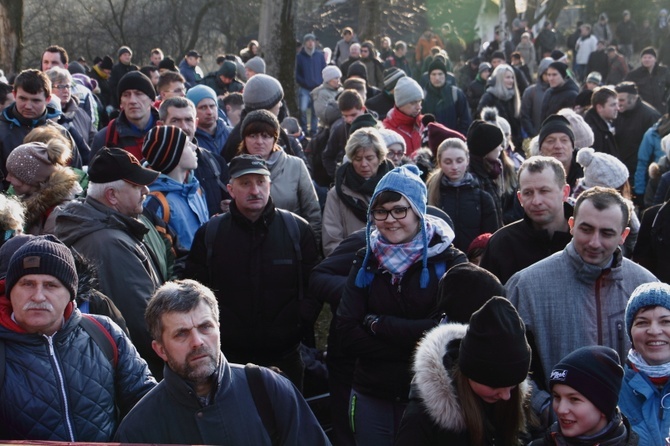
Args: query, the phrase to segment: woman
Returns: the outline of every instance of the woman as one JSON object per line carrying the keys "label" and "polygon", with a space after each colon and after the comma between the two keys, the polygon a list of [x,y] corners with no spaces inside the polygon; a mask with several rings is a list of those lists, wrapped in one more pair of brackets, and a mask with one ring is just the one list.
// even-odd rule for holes
{"label": "woman", "polygon": [[462,251],[466,253],[470,244],[478,235],[488,232],[492,233],[501,227],[493,198],[479,187],[479,183],[468,170],[469,162],[469,152],[466,145],[460,138],[448,138],[439,145],[437,152],[438,167],[431,175],[427,183],[428,193],[428,204],[441,208],[450,216],[454,223],[456,237],[453,244]]}
{"label": "woman", "polygon": [[627,306],[625,316],[627,332],[632,343],[632,347],[625,362],[623,384],[619,397],[620,409],[630,422],[632,428],[640,437],[639,443],[643,445],[663,445],[670,429],[670,334],[670,285],[658,282],[640,285],[633,292]]}
{"label": "woman", "polygon": [[69,125],[75,129],[83,137],[87,144],[91,144],[97,131],[92,122],[91,112],[80,107],[79,97],[72,94],[74,82],[70,72],[66,69],[58,67],[53,67],[45,72],[52,82],[52,91],[59,101],[62,114],[59,119],[59,123],[65,126]]}
{"label": "woman", "polygon": [[388,151],[378,131],[373,128],[362,128],[351,134],[345,147],[345,153],[348,160],[337,169],[335,176],[335,186],[329,190],[327,197],[323,215],[323,249],[325,257],[330,255],[341,241],[354,231],[366,227],[368,206],[375,188],[383,176],[393,168],[393,163],[386,159]]}
{"label": "woman", "polygon": [[247,114],[242,123],[240,129],[242,140],[238,148],[238,154],[246,154],[257,155],[265,160],[271,173],[271,197],[275,206],[292,212],[304,218],[310,225],[319,241],[321,234],[321,213],[317,195],[315,189],[304,161],[298,157],[286,154],[277,143],[280,131],[280,125],[275,115],[266,110],[256,110]]}
{"label": "woman", "polygon": [[525,408],[531,395],[525,381],[530,367],[531,351],[525,335],[525,327],[514,307],[504,297],[492,297],[479,309],[472,314],[468,325],[457,323],[443,324],[429,332],[418,346],[413,366],[415,374],[411,401],[403,417],[395,446],[414,445],[518,445],[526,425]]}
{"label": "woman", "polygon": [[520,112],[521,104],[520,94],[518,89],[514,70],[510,65],[502,64],[496,67],[492,73],[493,85],[489,86],[480,101],[477,110],[477,116],[481,116],[482,108],[489,106],[496,107],[500,116],[504,118],[509,122],[512,132],[512,140],[515,147],[522,147],[523,139],[521,129],[521,116]]}
{"label": "woman", "polygon": [[454,232],[444,221],[426,214],[426,188],[419,176],[419,169],[413,165],[405,165],[394,169],[383,177],[375,189],[369,208],[366,230],[366,253],[359,251],[348,278],[337,312],[337,331],[341,338],[341,346],[356,359],[349,410],[351,427],[357,445],[391,445],[397,432],[402,414],[407,404],[411,379],[410,364],[415,345],[425,331],[433,327],[439,317],[436,310],[436,298],[439,279],[452,265],[466,261],[465,255],[451,246]]}
{"label": "woman", "polygon": [[250,59],[256,56],[262,56],[262,54],[259,54],[259,44],[257,40],[250,40],[246,48],[242,49],[240,52],[240,56],[244,64]]}

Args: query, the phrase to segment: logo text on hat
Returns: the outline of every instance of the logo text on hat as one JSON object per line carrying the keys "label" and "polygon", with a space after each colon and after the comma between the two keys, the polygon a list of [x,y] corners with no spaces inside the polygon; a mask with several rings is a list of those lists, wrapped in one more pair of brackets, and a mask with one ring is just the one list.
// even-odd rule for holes
{"label": "logo text on hat", "polygon": [[553,370],[551,373],[550,380],[564,381],[568,378],[567,377],[568,370],[562,370],[556,369],[558,370]]}
{"label": "logo text on hat", "polygon": [[33,268],[39,268],[40,266],[41,258],[38,256],[28,256],[23,259],[23,267],[24,269]]}

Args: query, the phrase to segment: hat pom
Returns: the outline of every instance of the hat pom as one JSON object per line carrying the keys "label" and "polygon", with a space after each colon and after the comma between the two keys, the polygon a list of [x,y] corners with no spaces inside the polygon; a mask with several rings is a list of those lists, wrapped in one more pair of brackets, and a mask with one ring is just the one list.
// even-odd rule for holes
{"label": "hat pom", "polygon": [[576,156],[576,160],[578,164],[579,164],[585,168],[589,166],[592,162],[594,158],[595,151],[593,148],[587,147],[588,148],[583,148],[578,151]]}

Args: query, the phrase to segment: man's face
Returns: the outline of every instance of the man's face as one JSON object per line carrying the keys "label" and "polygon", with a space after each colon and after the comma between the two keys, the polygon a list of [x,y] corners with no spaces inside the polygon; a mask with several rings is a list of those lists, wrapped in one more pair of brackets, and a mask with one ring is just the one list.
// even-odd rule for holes
{"label": "man's face", "polygon": [[618,112],[618,105],[616,97],[609,97],[604,105],[596,105],[596,111],[599,115],[599,116],[608,121],[612,121],[617,118]]}
{"label": "man's face", "polygon": [[66,68],[65,64],[62,63],[60,53],[56,52],[44,52],[42,56],[42,62],[41,60],[42,67],[42,71],[46,71],[54,67]]}
{"label": "man's face", "polygon": [[189,140],[187,141],[181,156],[178,166],[183,169],[188,170],[193,170],[197,169],[198,165],[197,152],[196,153],[197,146]]}
{"label": "man's face", "polygon": [[164,124],[177,127],[184,131],[191,140],[195,135],[197,120],[191,108],[189,107],[180,108],[174,107],[168,107],[167,114]]}
{"label": "man's face", "polygon": [[257,174],[247,174],[232,180],[228,186],[228,190],[238,209],[244,216],[253,215],[258,215],[264,209],[268,202],[271,184],[269,176]]}
{"label": "man's face", "polygon": [[574,148],[570,137],[564,133],[551,133],[544,139],[540,148],[540,154],[544,156],[549,156],[555,158],[565,166],[569,166],[572,160],[572,156]]}
{"label": "man's face", "polygon": [[131,62],[132,58],[132,54],[126,52],[119,56],[119,60],[122,64],[129,65]]}
{"label": "man's face", "polygon": [[46,109],[47,104],[51,97],[46,97],[44,92],[33,94],[27,92],[20,87],[14,92],[14,97],[18,113],[25,118],[30,119],[35,119],[43,115]]}
{"label": "man's face", "polygon": [[361,58],[366,58],[370,57],[370,52],[369,48],[365,47],[361,47],[360,52]]}
{"label": "man's face", "polygon": [[176,81],[178,82],[171,82],[160,91],[160,95],[162,100],[168,99],[174,97],[185,97],[186,93],[186,89],[184,83]]}
{"label": "man's face", "polygon": [[353,36],[354,35],[350,33],[346,33],[345,35],[344,33],[343,40],[347,43],[348,43],[352,40]]}
{"label": "man's face", "polygon": [[113,191],[113,199],[112,206],[115,210],[123,215],[130,217],[136,217],[143,212],[143,203],[149,192],[148,186],[135,185],[124,181],[121,186]]}
{"label": "man's face", "polygon": [[11,291],[10,298],[15,319],[18,325],[29,333],[38,333],[51,336],[62,326],[64,312],[70,300],[70,294],[67,288],[54,276],[43,274],[29,274],[20,278]]}
{"label": "man's face", "polygon": [[196,108],[196,112],[198,121],[198,127],[205,129],[209,129],[216,125],[217,120],[218,116],[218,107],[216,103],[212,98],[206,98],[201,100],[198,104]]}
{"label": "man's face", "polygon": [[430,72],[430,82],[432,86],[436,88],[440,88],[445,85],[446,81],[446,74],[441,70],[437,69]]}
{"label": "man's face", "polygon": [[338,89],[341,85],[340,80],[340,78],[334,78],[336,79],[332,79],[326,83],[330,86],[330,87],[334,89]]}
{"label": "man's face", "polygon": [[568,185],[559,186],[552,169],[547,167],[541,172],[531,172],[526,169],[522,172],[519,181],[519,189],[517,196],[525,213],[531,220],[537,228],[543,228],[564,219],[563,204],[569,195],[570,189]]}
{"label": "man's face", "polygon": [[617,204],[601,210],[596,209],[590,200],[585,200],[580,206],[576,217],[571,217],[569,221],[575,249],[585,263],[606,267],[611,260],[613,254],[618,246],[623,244],[630,230],[629,227],[623,228],[623,216],[621,208]]}
{"label": "man's face", "polygon": [[352,45],[350,48],[350,57],[355,58],[359,58],[361,55],[361,51],[360,46],[356,45]]}
{"label": "man's face", "polygon": [[312,39],[308,39],[308,40],[304,42],[304,44],[305,48],[309,51],[313,50],[315,47],[315,41]]}
{"label": "man's face", "polygon": [[624,112],[630,110],[634,107],[637,100],[637,95],[632,94],[628,93],[617,93],[617,100],[619,111]]}
{"label": "man's face", "polygon": [[589,35],[590,31],[587,27],[583,26],[580,28],[580,32],[581,36],[586,37]]}
{"label": "man's face", "polygon": [[356,118],[364,113],[363,109],[359,109],[353,108],[353,109],[341,111],[343,119],[346,124],[351,124]]}
{"label": "man's face", "polygon": [[402,106],[398,108],[401,112],[409,116],[414,117],[418,116],[421,111],[422,100],[416,100],[418,101],[413,101]]}
{"label": "man's face", "polygon": [[233,126],[237,125],[240,122],[241,118],[241,113],[243,108],[242,106],[234,105],[227,105],[226,108],[226,114],[228,118]]}
{"label": "man's face", "polygon": [[501,64],[505,62],[503,59],[497,58],[493,58],[491,61],[492,68],[494,69]]}
{"label": "man's face", "polygon": [[154,86],[155,89],[158,84],[160,74],[157,69],[152,71],[150,71],[150,76],[149,76],[153,86]]}
{"label": "man's face", "polygon": [[407,49],[404,47],[397,47],[399,48],[395,50],[396,55],[399,57],[403,57],[406,55]]}
{"label": "man's face", "polygon": [[213,316],[212,310],[202,301],[198,306],[186,313],[170,312],[162,315],[163,330],[160,341],[153,340],[152,345],[154,350],[168,365],[172,371],[182,378],[197,384],[207,382],[214,373],[221,359],[219,325]]}
{"label": "man's face", "polygon": [[564,80],[560,73],[556,69],[552,68],[548,68],[546,72],[547,83],[549,84],[551,88],[556,88],[564,84]]}
{"label": "man's face", "polygon": [[156,66],[163,60],[163,58],[160,53],[152,53],[150,59],[151,63]]}
{"label": "man's face", "polygon": [[194,67],[198,65],[199,59],[198,57],[194,56],[187,56],[186,59],[188,65],[192,67]]}
{"label": "man's face", "polygon": [[130,89],[123,92],[120,98],[120,108],[124,111],[127,118],[132,122],[142,121],[143,119],[147,118],[150,112],[152,103],[151,98],[141,91],[139,90]]}
{"label": "man's face", "polygon": [[641,61],[641,65],[648,69],[650,69],[654,67],[656,63],[656,58],[652,55],[648,54],[644,54],[646,55],[641,56],[640,63]]}

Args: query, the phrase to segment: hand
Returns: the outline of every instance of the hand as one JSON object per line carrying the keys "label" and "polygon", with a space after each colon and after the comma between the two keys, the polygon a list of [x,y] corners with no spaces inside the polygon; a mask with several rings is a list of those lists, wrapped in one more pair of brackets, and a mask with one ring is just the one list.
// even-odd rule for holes
{"label": "hand", "polygon": [[373,335],[376,335],[376,327],[379,320],[379,316],[373,314],[369,314],[365,316],[363,321],[363,325],[368,332]]}

